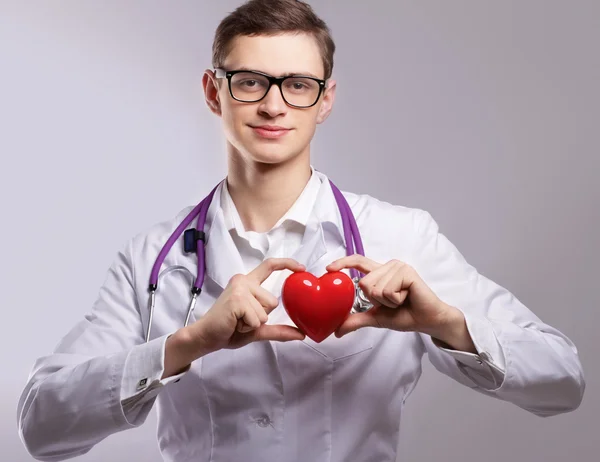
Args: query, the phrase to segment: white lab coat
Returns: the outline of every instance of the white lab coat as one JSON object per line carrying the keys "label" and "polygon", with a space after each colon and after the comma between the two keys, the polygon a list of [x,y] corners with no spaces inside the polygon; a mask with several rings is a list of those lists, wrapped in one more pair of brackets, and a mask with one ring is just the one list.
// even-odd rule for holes
{"label": "white lab coat", "polygon": [[[382,263],[394,258],[410,264],[442,300],[462,310],[479,354],[452,352],[436,346],[428,336],[366,327],[339,339],[332,336],[318,345],[312,341],[255,343],[237,350],[221,350],[195,361],[186,373],[161,381],[165,338],[184,324],[191,286],[197,274],[196,254],[184,254],[181,237],[161,267],[151,341],[144,343],[148,318],[148,280],[152,266],[164,242],[192,207],[132,238],[118,255],[90,313],[63,338],[53,353],[36,361],[18,405],[19,432],[28,451],[38,460],[59,461],[82,454],[113,433],[142,425],[154,404],[158,407],[158,443],[165,461],[234,461],[289,462],[395,461],[402,407],[420,378],[422,358],[425,352],[436,369],[478,392],[512,403],[541,417],[571,411],[579,406],[586,385],[575,345],[556,329],[542,322],[507,290],[478,273],[438,229],[438,225],[427,211],[388,204],[369,196],[344,192],[361,232],[366,256]],[[299,250],[291,257],[306,265],[311,273],[321,276],[329,263],[345,255],[341,219],[325,174],[317,172],[323,182]],[[245,273],[241,259],[226,228],[217,190],[207,216],[206,278],[191,323],[209,309],[235,273]],[[269,322],[292,324],[281,305],[271,314]],[[283,271],[274,293],[279,297],[282,280],[288,273]]]}

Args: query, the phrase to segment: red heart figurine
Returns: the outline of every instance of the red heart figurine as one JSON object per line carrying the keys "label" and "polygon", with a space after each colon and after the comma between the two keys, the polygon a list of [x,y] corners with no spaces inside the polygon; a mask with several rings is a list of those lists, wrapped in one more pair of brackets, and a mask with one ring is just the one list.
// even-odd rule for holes
{"label": "red heart figurine", "polygon": [[328,337],[343,323],[350,313],[354,301],[355,291],[354,283],[348,275],[341,272],[328,272],[319,278],[308,272],[296,272],[290,275],[284,282],[282,289],[282,301],[285,309],[291,319],[301,331],[318,344]]}

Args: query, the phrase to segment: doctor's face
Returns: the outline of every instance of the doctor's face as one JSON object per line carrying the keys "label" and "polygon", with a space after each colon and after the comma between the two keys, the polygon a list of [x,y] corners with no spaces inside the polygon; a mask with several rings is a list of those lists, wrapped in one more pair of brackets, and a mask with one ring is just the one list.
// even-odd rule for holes
{"label": "doctor's face", "polygon": [[[275,36],[239,36],[232,41],[230,51],[221,68],[225,71],[254,71],[258,73],[235,72],[228,77],[207,70],[203,79],[206,101],[212,111],[221,117],[228,144],[246,160],[272,164],[284,162],[300,155],[309,155],[309,145],[318,124],[323,122],[331,111],[335,93],[335,82],[331,79],[323,86],[317,81],[297,76],[324,78],[324,69],[321,55],[316,41],[312,36],[304,34],[283,34]],[[281,89],[274,83],[267,92],[270,77],[295,76],[282,82]]]}

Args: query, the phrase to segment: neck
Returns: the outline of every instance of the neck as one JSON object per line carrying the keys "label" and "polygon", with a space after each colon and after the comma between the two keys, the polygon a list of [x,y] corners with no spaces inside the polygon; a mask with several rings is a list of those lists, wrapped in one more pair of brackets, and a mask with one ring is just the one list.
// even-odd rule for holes
{"label": "neck", "polygon": [[246,231],[268,232],[291,207],[298,198],[309,181],[311,173],[308,147],[306,154],[299,155],[285,162],[274,164],[261,163],[244,158],[231,146],[228,155],[228,164],[227,187]]}

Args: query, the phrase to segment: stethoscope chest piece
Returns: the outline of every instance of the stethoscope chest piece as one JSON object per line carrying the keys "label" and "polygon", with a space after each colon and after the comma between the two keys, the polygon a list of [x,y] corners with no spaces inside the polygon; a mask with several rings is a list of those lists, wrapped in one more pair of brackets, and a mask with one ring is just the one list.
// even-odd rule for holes
{"label": "stethoscope chest piece", "polygon": [[360,277],[356,277],[352,279],[354,283],[355,289],[355,294],[354,301],[351,312],[352,314],[365,312],[373,308],[373,305],[364,294],[363,290],[359,286]]}

